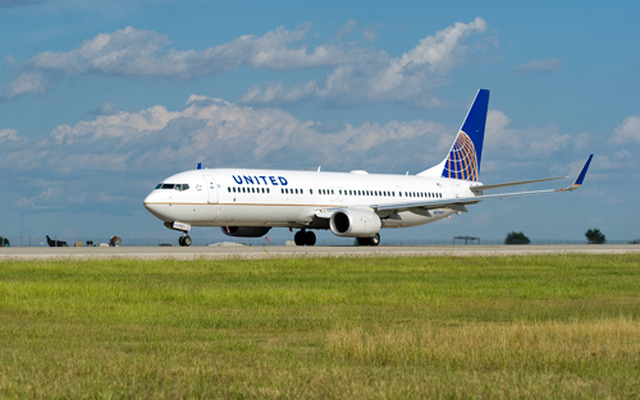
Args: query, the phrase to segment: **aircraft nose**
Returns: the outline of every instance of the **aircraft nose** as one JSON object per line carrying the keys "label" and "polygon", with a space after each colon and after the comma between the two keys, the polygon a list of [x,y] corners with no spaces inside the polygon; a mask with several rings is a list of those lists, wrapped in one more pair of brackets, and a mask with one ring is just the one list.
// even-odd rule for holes
{"label": "aircraft nose", "polygon": [[164,220],[163,215],[163,210],[166,205],[166,201],[161,194],[156,191],[152,191],[144,200],[143,203],[144,207],[152,214],[157,217]]}

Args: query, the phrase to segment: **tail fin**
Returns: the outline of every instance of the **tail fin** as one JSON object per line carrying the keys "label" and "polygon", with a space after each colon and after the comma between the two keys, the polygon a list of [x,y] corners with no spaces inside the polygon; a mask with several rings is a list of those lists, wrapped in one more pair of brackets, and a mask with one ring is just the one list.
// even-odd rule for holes
{"label": "tail fin", "polygon": [[485,89],[480,89],[477,93],[475,98],[445,160],[436,166],[417,175],[433,175],[437,174],[442,177],[472,181],[477,181],[480,169],[483,143],[488,106],[489,96],[489,90]]}

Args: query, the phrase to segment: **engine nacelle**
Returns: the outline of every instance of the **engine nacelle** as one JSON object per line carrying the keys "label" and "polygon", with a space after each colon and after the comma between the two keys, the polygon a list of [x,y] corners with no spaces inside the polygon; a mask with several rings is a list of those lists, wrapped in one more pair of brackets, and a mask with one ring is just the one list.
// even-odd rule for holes
{"label": "engine nacelle", "polygon": [[226,227],[221,227],[222,232],[228,236],[237,237],[260,237],[266,235],[271,228],[272,227],[249,227],[230,226]]}
{"label": "engine nacelle", "polygon": [[382,224],[378,215],[370,209],[349,208],[335,212],[330,219],[330,228],[333,233],[338,236],[351,237],[372,237],[380,231]]}

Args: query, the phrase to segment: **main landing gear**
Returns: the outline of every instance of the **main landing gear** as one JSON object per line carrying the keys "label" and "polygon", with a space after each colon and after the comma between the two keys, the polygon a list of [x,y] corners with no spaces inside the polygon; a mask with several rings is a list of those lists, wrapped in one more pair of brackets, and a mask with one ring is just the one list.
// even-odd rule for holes
{"label": "main landing gear", "polygon": [[316,236],[314,232],[310,231],[307,231],[304,229],[299,230],[294,236],[294,241],[297,246],[311,246],[315,245],[316,241]]}
{"label": "main landing gear", "polygon": [[360,246],[375,246],[379,245],[380,241],[380,236],[381,235],[377,234],[375,236],[368,238],[362,238],[360,237],[356,238],[357,244]]}

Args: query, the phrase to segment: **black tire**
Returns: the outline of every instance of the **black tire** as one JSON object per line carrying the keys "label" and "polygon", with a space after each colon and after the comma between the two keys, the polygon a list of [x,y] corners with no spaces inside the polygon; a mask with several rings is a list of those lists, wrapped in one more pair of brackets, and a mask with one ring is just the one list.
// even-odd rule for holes
{"label": "black tire", "polygon": [[180,237],[179,241],[179,245],[182,247],[189,247],[192,243],[192,239],[187,235]]}
{"label": "black tire", "polygon": [[187,247],[191,246],[192,242],[192,239],[188,235],[184,237],[184,246]]}
{"label": "black tire", "polygon": [[305,236],[306,236],[304,231],[299,231],[295,233],[294,237],[294,241],[297,246],[301,246],[305,245]]}
{"label": "black tire", "polygon": [[305,238],[305,240],[304,241],[306,246],[314,246],[316,242],[316,237],[315,233],[311,231],[307,231],[304,236]]}
{"label": "black tire", "polygon": [[368,238],[364,238],[358,237],[356,239],[358,245],[361,246],[375,246],[379,245],[380,241],[380,236],[381,235],[377,234],[372,237]]}

